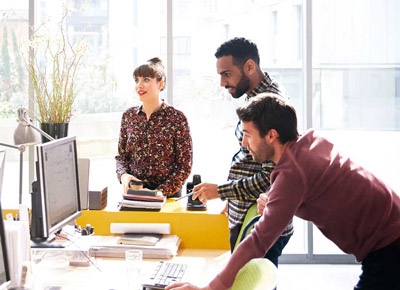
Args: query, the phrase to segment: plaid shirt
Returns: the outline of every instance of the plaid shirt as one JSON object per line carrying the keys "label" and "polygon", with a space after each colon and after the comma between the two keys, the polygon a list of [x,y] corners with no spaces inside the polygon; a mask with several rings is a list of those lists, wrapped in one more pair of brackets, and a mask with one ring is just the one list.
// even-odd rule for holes
{"label": "plaid shirt", "polygon": [[[228,210],[229,228],[232,229],[237,225],[242,224],[248,210],[256,201],[260,194],[265,192],[270,184],[270,174],[276,164],[272,161],[268,161],[264,163],[255,162],[247,148],[242,146],[243,133],[241,123],[239,120],[235,133],[240,145],[240,150],[233,156],[232,163],[228,178],[230,182],[226,184],[218,186],[218,194],[222,200],[228,200]],[[286,91],[279,83],[271,79],[266,72],[265,77],[261,83],[247,95],[246,100],[260,93],[267,92],[274,93],[283,97],[288,98]],[[282,234],[282,236],[292,235],[293,231],[293,225],[291,220],[288,226]]]}

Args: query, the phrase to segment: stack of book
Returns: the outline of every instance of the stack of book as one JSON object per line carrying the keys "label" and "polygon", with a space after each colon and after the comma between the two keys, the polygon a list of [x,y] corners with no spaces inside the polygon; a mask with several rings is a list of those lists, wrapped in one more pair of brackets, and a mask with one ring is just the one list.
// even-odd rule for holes
{"label": "stack of book", "polygon": [[146,210],[159,211],[166,202],[166,197],[162,195],[160,191],[141,189],[135,190],[129,189],[127,193],[123,195],[123,200],[119,202],[120,210]]}

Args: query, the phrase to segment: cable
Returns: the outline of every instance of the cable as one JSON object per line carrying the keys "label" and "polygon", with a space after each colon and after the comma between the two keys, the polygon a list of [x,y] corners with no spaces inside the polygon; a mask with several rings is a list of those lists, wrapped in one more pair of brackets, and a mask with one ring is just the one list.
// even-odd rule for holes
{"label": "cable", "polygon": [[[70,242],[75,245],[78,249],[88,260],[99,272],[102,272],[102,270],[92,261],[88,255],[86,255],[85,251],[82,250],[77,243],[76,244],[73,240],[63,236],[59,234],[56,234],[57,237],[64,239]],[[65,233],[68,235],[72,236],[74,236],[69,233]]]}

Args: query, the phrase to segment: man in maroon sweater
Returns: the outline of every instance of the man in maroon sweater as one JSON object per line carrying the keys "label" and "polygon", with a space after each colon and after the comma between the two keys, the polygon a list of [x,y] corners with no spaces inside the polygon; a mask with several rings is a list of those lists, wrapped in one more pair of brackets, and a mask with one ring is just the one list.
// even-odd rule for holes
{"label": "man in maroon sweater", "polygon": [[362,262],[362,274],[354,290],[396,290],[400,289],[400,197],[390,188],[368,171],[337,152],[334,145],[311,130],[299,137],[297,131],[297,119],[295,109],[284,100],[277,96],[269,94],[262,94],[252,99],[247,105],[237,109],[237,113],[243,124],[243,146],[247,146],[255,161],[273,160],[277,164],[271,175],[271,185],[268,191],[258,199],[258,211],[263,215],[251,233],[234,252],[226,267],[206,288],[200,288],[184,283],[172,285],[165,289],[230,289],[238,270],[253,258],[262,257],[271,246],[294,215],[314,223],[322,233],[346,253],[354,254],[357,260]]}

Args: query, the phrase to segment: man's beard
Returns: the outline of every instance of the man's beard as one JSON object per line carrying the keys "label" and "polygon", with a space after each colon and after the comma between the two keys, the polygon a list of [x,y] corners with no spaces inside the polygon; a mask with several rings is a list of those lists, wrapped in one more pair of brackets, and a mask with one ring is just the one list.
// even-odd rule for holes
{"label": "man's beard", "polygon": [[235,88],[235,92],[232,94],[232,97],[236,99],[239,98],[247,92],[249,91],[250,83],[249,79],[246,77],[244,73],[242,73],[242,76]]}
{"label": "man's beard", "polygon": [[[248,149],[250,152],[254,161],[256,162],[263,163],[269,160],[273,160],[272,159],[275,154],[275,148],[265,143],[264,144],[260,149],[261,153],[260,152],[254,153],[256,152],[251,152],[249,148]],[[258,154],[259,153],[261,154]]]}

